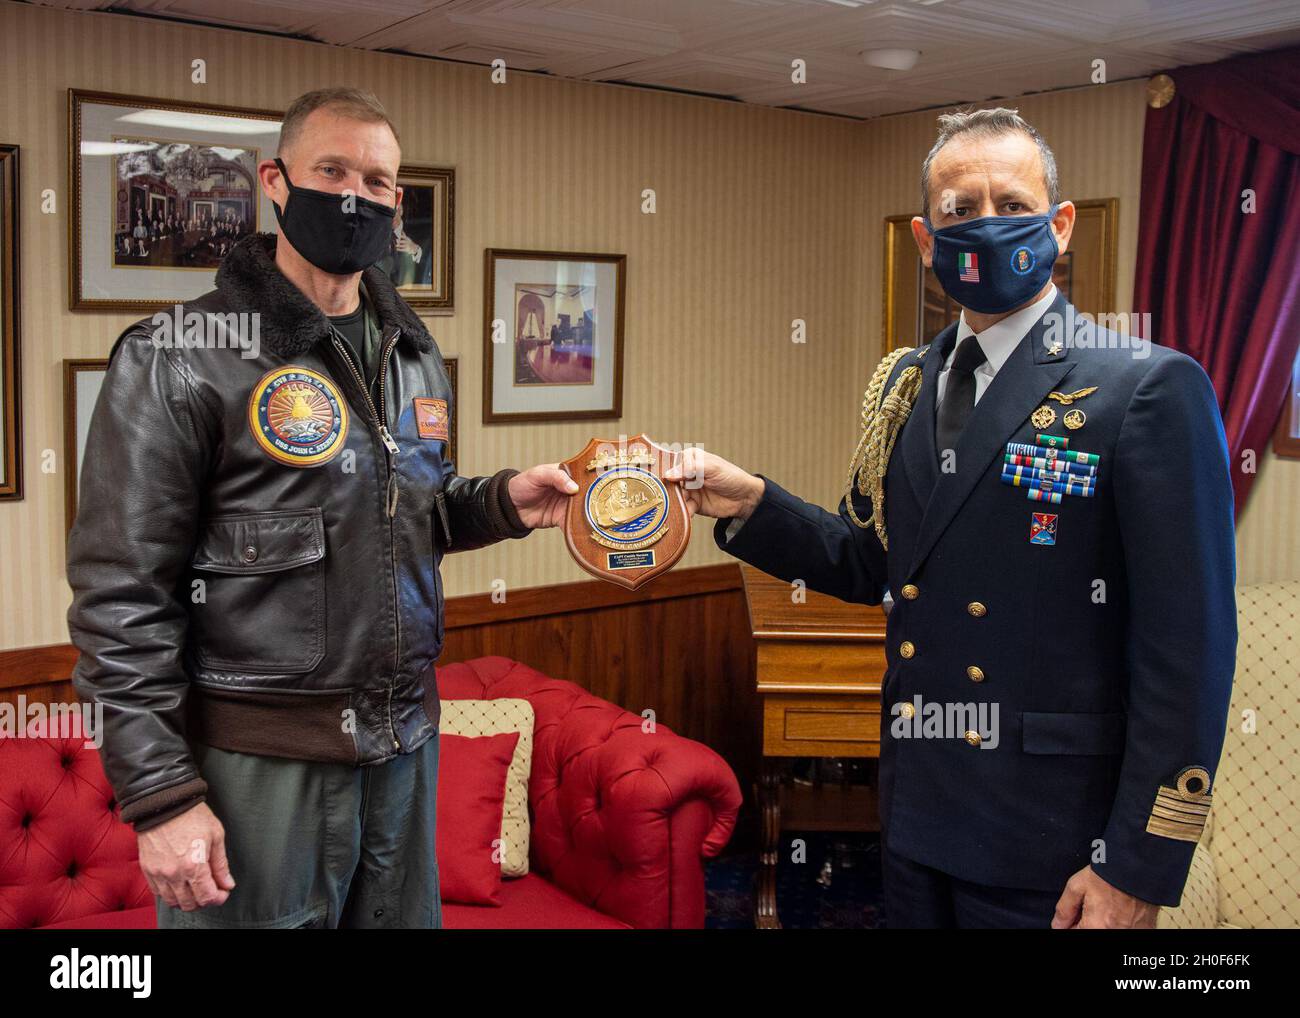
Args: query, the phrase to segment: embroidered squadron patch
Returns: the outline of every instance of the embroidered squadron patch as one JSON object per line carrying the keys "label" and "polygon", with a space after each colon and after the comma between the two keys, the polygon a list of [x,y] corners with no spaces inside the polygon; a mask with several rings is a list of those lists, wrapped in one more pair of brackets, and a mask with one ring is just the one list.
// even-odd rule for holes
{"label": "embroidered squadron patch", "polygon": [[449,441],[449,414],[446,400],[423,397],[417,397],[413,400],[416,417],[417,431],[421,439]]}
{"label": "embroidered squadron patch", "polygon": [[300,366],[291,365],[270,371],[260,379],[250,396],[248,414],[250,431],[261,449],[278,462],[298,468],[318,466],[335,457],[343,447],[348,428],[347,409],[333,382],[319,372]]}

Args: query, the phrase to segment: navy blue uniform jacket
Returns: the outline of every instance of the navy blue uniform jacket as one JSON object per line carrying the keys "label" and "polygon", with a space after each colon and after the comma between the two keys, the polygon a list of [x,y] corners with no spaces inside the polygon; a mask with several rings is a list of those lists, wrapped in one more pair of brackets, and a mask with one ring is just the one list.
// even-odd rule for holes
{"label": "navy blue uniform jacket", "polygon": [[[923,370],[917,402],[894,447],[884,483],[888,554],[873,531],[853,524],[841,499],[838,515],[803,501],[769,479],[757,509],[729,542],[720,519],[714,537],[721,548],[768,573],[851,602],[876,605],[891,591],[882,700],[880,795],[882,827],[890,851],[964,879],[995,886],[1061,891],[1072,873],[1088,865],[1111,884],[1152,904],[1178,904],[1223,743],[1237,640],[1233,506],[1226,441],[1211,382],[1194,359],[1151,343],[1141,357],[1116,334],[1075,318],[1079,331],[1055,354],[1048,348],[1053,314],[1071,322],[1074,311],[1061,296],[1018,345],[975,406],[955,450],[955,471],[943,472],[935,446],[936,379],[956,336],[955,324],[896,364],[888,386],[910,364]],[[1026,490],[1000,481],[1007,442],[1031,444],[1043,433],[1069,437],[1069,449],[1099,454],[1096,497],[1065,495],[1059,505],[1027,501]],[[929,738],[893,734],[903,704],[982,709],[996,724],[976,746],[958,730]],[[1029,542],[1034,512],[1055,515],[1055,544]],[[1052,427],[1034,427],[1030,415],[1045,402],[1057,412]],[[1095,386],[1097,390],[1067,407],[1048,396]],[[1083,409],[1087,423],[1073,432],[1062,426],[1066,409]],[[864,522],[872,512],[869,500],[854,493],[854,509]]]}

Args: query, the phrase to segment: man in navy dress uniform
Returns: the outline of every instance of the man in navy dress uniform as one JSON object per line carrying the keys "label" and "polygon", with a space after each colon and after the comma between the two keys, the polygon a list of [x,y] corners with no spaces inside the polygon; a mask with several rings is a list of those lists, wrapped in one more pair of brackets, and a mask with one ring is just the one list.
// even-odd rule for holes
{"label": "man in navy dress uniform", "polygon": [[1078,314],[1051,282],[1053,263],[1069,242],[1076,212],[1059,197],[1054,157],[1037,132],[1010,109],[947,115],[921,173],[925,215],[912,221],[923,260],[963,312],[927,346],[894,352],[881,364],[863,402],[864,432],[836,515],[703,450],[688,453],[682,469],[692,510],[718,519],[714,537],[724,550],[775,576],[853,602],[878,605],[890,591],[881,729],[880,794],[886,921],[892,927],[1154,927],[1158,906],[1178,904],[1196,843],[1204,829],[1225,730],[1236,644],[1233,508],[1227,449],[1214,391],[1201,366],[1183,354],[1099,326]]}

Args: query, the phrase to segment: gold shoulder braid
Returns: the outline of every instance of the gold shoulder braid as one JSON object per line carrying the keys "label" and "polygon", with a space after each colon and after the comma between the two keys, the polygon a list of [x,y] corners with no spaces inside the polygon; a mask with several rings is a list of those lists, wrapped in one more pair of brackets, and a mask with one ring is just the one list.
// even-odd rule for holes
{"label": "gold shoulder braid", "polygon": [[[883,548],[888,549],[884,512],[884,479],[896,438],[911,413],[921,380],[921,370],[916,364],[905,368],[888,394],[884,395],[884,387],[897,362],[915,348],[903,347],[891,352],[878,365],[864,395],[862,414],[863,433],[851,460],[845,494],[846,505],[852,521],[859,527],[865,529],[874,522],[874,527]],[[861,521],[854,510],[852,494],[855,485],[859,494],[870,496],[873,515],[865,522]]]}

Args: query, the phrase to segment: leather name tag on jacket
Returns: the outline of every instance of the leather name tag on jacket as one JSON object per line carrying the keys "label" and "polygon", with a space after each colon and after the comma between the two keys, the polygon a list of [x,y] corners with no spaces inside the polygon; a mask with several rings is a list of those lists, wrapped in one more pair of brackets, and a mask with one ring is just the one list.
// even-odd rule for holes
{"label": "leather name tag on jacket", "polygon": [[665,482],[661,475],[680,459],[681,454],[658,445],[642,434],[627,440],[592,439],[583,451],[560,465],[580,487],[569,499],[566,510],[565,541],[576,562],[591,575],[633,590],[671,568],[686,550],[691,523],[679,482]]}
{"label": "leather name tag on jacket", "polygon": [[413,400],[416,417],[417,431],[421,439],[449,441],[449,414],[446,400],[423,397],[418,397]]}

